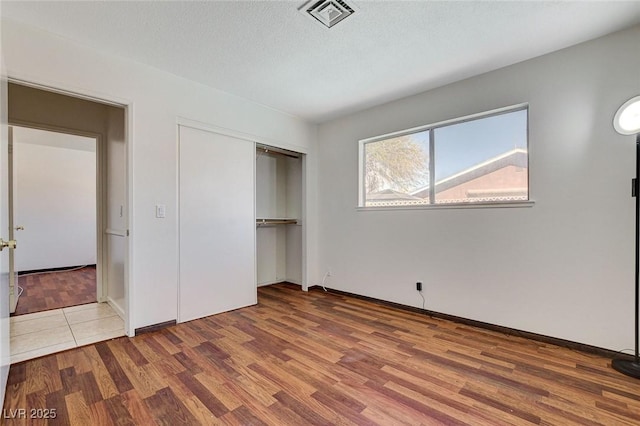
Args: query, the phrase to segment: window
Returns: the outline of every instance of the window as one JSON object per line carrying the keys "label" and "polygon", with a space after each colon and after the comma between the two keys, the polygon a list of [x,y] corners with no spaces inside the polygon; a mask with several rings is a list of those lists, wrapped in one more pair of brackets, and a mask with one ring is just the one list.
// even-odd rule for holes
{"label": "window", "polygon": [[476,115],[381,137],[360,141],[360,207],[379,207],[503,203],[528,201],[528,110],[525,105]]}

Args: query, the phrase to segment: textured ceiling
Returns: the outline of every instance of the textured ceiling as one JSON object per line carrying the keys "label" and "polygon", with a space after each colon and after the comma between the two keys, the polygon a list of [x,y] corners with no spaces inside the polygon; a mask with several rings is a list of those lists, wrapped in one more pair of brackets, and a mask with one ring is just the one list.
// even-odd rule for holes
{"label": "textured ceiling", "polygon": [[357,7],[355,14],[329,30],[297,10],[306,0],[295,1],[121,2],[2,2],[2,16],[58,34],[88,46],[138,61],[315,122],[320,122],[472,76],[607,34],[640,22],[640,2],[575,2],[511,1],[503,2],[411,1],[352,1]]}

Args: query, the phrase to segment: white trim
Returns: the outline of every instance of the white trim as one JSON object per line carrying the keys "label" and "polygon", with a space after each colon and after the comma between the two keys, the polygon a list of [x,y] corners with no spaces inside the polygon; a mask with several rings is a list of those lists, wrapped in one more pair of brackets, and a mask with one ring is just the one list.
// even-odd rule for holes
{"label": "white trim", "polygon": [[481,203],[475,203],[471,202],[467,203],[448,203],[436,204],[414,205],[386,206],[356,207],[356,211],[385,211],[408,210],[429,210],[452,209],[472,209],[495,208],[526,208],[535,206],[535,201],[530,200],[528,201],[513,201],[509,202]]}
{"label": "white trim", "polygon": [[[134,102],[129,102],[124,106],[125,110],[125,142],[126,146],[125,165],[125,178],[126,182],[125,195],[127,202],[126,222],[127,236],[131,236],[131,230],[135,228],[133,211],[134,209],[134,190],[133,185],[134,179],[133,156],[134,126]],[[131,285],[133,279],[134,251],[134,238],[127,238],[124,269],[124,308],[126,312],[124,317],[125,327],[125,333],[130,337],[135,337],[134,311],[131,306],[135,306],[135,290]]]}
{"label": "white trim", "polygon": [[46,124],[24,120],[10,120],[9,126],[26,128],[46,131],[56,133],[70,134],[72,135],[90,138],[100,140],[104,135],[101,133],[96,133],[64,127]]}
{"label": "white trim", "polygon": [[392,138],[399,137],[441,127],[452,124],[459,124],[465,122],[488,117],[521,110],[528,109],[529,103],[522,103],[519,104],[503,107],[492,110],[472,114],[465,116],[449,119],[434,123],[415,127],[368,138],[358,141],[364,144]]}
{"label": "white trim", "polygon": [[302,226],[301,235],[301,246],[302,250],[301,257],[301,275],[302,282],[296,284],[301,285],[303,291],[308,291],[308,239],[309,228],[307,219],[308,209],[308,168],[308,159],[307,155],[301,155],[301,176],[302,182],[300,206],[301,209],[300,214],[301,218],[295,226]]}
{"label": "white trim", "polygon": [[176,160],[175,165],[176,174],[175,181],[175,191],[176,196],[175,200],[175,218],[176,240],[175,246],[176,250],[175,254],[176,258],[176,301],[177,305],[176,310],[176,323],[180,323],[181,313],[181,300],[180,295],[181,285],[180,281],[181,271],[181,228],[180,215],[181,217],[180,198],[181,194],[180,189],[181,160],[180,153],[181,146],[180,133],[180,129],[181,125],[178,120],[176,127],[176,137],[175,156]]}
{"label": "white trim", "polygon": [[273,139],[248,133],[203,122],[182,117],[177,117],[176,122],[179,126],[191,127],[192,128],[216,133],[260,144],[268,145],[279,148],[298,153],[307,154],[309,149],[303,147]]}
{"label": "white trim", "polygon": [[365,148],[364,150],[365,141],[361,139],[358,143],[358,202],[357,206],[361,206],[365,205],[366,199],[365,188],[364,190],[365,182],[366,167],[365,160]]}
{"label": "white trim", "polygon": [[[254,182],[253,189],[253,211],[254,221],[258,221],[257,212],[257,156],[253,162],[253,178]],[[256,305],[257,303],[257,287],[260,287],[262,285],[257,281],[258,275],[258,259],[257,236],[257,228],[253,235],[254,239],[253,243],[254,259],[254,278],[253,280],[256,284]],[[254,153],[257,149],[257,145],[258,144],[254,143]]]}
{"label": "white trim", "polygon": [[7,79],[9,83],[13,83],[41,90],[45,90],[54,93],[70,96],[76,98],[90,101],[117,107],[124,107],[132,103],[130,100],[107,95],[102,93],[84,89],[85,88],[72,88],[62,83],[45,82],[36,78],[16,77],[16,73],[8,72],[9,76]]}
{"label": "white trim", "polygon": [[[253,188],[253,220],[256,221],[257,211],[257,167],[256,154],[255,156],[257,144],[254,141],[253,146],[252,176]],[[253,250],[254,258],[253,279],[253,283],[257,283],[258,274],[257,269],[257,262],[258,264],[257,255],[257,227],[253,227],[252,231],[253,235]],[[258,301],[257,286],[254,296],[254,305],[258,305]]]}
{"label": "white trim", "polygon": [[104,232],[105,234],[110,235],[118,236],[122,237],[126,237],[127,235],[127,230],[119,230],[110,228],[106,228]]}

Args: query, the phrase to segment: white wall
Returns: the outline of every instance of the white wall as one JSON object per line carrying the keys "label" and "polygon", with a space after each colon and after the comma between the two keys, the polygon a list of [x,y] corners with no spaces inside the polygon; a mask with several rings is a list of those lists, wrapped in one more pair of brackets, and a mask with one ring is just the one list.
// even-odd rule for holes
{"label": "white wall", "polygon": [[[302,270],[303,256],[303,240],[302,236],[303,224],[306,224],[302,212],[301,203],[303,191],[302,159],[286,158],[286,172],[287,202],[286,211],[288,217],[299,219],[297,225],[289,225],[285,226],[286,230],[286,277],[287,281],[298,284],[303,283],[303,274]],[[314,280],[312,285],[316,284]]]}
{"label": "white wall", "polygon": [[114,233],[106,233],[106,271],[108,286],[106,290],[109,301],[123,317],[126,310],[125,274],[127,241],[126,235],[127,227],[126,169],[125,118],[123,109],[108,108],[108,116],[106,146],[106,167],[108,171],[106,178],[106,228]]}
{"label": "white wall", "polygon": [[[319,273],[331,268],[329,287],[421,308],[422,300],[415,289],[415,281],[423,281],[426,309],[616,350],[633,347],[634,229],[634,201],[630,195],[630,180],[634,175],[634,138],[617,135],[612,128],[612,115],[625,100],[640,93],[640,54],[640,26],[635,28],[323,124],[319,128],[318,142],[320,255]],[[529,208],[452,209],[387,211],[357,211],[358,140],[382,134],[524,102],[530,103],[530,194],[536,205]]]}
{"label": "white wall", "polygon": [[65,135],[68,139],[81,139],[88,150],[68,148],[47,144],[47,138],[57,138],[55,133],[14,128],[13,136],[14,148],[14,176],[16,180],[14,198],[15,226],[24,226],[25,230],[15,233],[20,245],[20,250],[16,252],[16,270],[25,271],[91,264],[96,264],[96,165],[95,140]]}
{"label": "white wall", "polygon": [[258,152],[256,156],[256,218],[282,218],[289,217],[287,214],[287,185],[286,162],[286,157],[279,155],[272,155]]}
{"label": "white wall", "polygon": [[287,244],[287,230],[285,226],[278,225],[272,226],[259,226],[256,230],[256,237],[257,285],[259,286],[272,284],[286,280],[287,260],[286,256]]}
{"label": "white wall", "polygon": [[[131,143],[131,219],[129,223],[131,231],[131,260],[130,287],[132,300],[130,330],[149,325],[175,319],[177,308],[177,181],[177,131],[176,120],[180,117],[205,123],[254,136],[259,142],[309,153],[313,156],[316,127],[297,118],[246,100],[175,76],[149,67],[77,45],[65,40],[11,21],[2,20],[2,50],[6,60],[8,76],[130,104],[131,110],[128,138]],[[317,234],[314,211],[307,213],[310,246],[317,244],[313,239]],[[166,219],[155,219],[155,204],[167,205]],[[312,186],[315,182],[314,158],[306,178]],[[315,187],[309,191],[309,204],[313,209]],[[315,265],[314,250],[306,261],[311,265]]]}
{"label": "white wall", "polygon": [[257,255],[257,279],[258,285],[267,285],[284,281],[300,284],[303,282],[302,269],[303,256],[302,233],[302,219],[301,208],[303,177],[302,172],[302,159],[288,157],[281,155],[258,152],[256,159],[256,218],[291,218],[298,219],[298,224],[267,226],[259,226],[256,233]]}

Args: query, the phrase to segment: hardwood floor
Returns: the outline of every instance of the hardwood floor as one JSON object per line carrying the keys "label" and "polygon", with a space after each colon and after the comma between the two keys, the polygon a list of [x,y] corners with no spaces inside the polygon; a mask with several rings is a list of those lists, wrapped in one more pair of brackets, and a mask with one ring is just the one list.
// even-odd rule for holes
{"label": "hardwood floor", "polygon": [[19,284],[24,290],[19,298],[14,315],[18,315],[68,307],[83,304],[96,302],[96,266],[89,266],[84,268],[67,272],[62,271],[30,275],[19,276]]}
{"label": "hardwood floor", "polygon": [[55,410],[56,417],[48,424],[107,425],[141,424],[322,425],[404,424],[487,425],[528,424],[561,425],[640,425],[640,382],[622,375],[609,368],[610,360],[514,336],[478,329],[349,297],[316,291],[304,293],[294,286],[280,285],[259,288],[259,305],[181,324],[134,338],[120,338],[13,365],[9,376],[3,424],[44,424],[40,419],[7,419],[19,409],[36,409]]}

